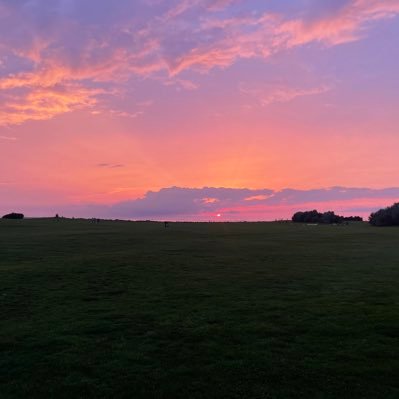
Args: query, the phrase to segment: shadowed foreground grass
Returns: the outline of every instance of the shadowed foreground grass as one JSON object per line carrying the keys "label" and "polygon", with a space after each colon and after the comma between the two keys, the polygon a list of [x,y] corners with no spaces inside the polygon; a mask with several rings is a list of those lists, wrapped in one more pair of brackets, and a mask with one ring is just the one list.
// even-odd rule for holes
{"label": "shadowed foreground grass", "polygon": [[0,225],[0,398],[337,398],[399,398],[399,228],[374,228],[362,223],[348,226],[311,226],[267,223],[217,224],[174,224],[168,229],[156,223],[103,222],[38,220],[10,221],[1,220]]}

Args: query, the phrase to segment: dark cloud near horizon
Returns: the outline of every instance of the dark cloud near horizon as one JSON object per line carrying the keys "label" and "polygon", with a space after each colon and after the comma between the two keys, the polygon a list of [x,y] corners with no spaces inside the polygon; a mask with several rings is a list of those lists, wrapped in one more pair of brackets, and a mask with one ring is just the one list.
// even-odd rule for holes
{"label": "dark cloud near horizon", "polygon": [[[337,187],[309,190],[284,189],[280,191],[275,191],[268,189],[262,189],[256,190],[252,189],[218,188],[209,187],[201,188],[191,188],[171,187],[162,189],[156,192],[150,191],[142,198],[125,201],[110,205],[87,205],[69,208],[69,212],[75,212],[81,216],[94,216],[106,218],[140,219],[189,218],[196,220],[197,216],[211,215],[221,211],[226,215],[237,216],[241,213],[238,209],[243,209],[242,213],[243,217],[247,208],[258,206],[271,210],[281,206],[286,206],[293,209],[304,210],[313,208],[315,203],[321,205],[332,203],[348,203],[348,210],[353,213],[360,213],[371,212],[375,210],[372,206],[359,204],[358,207],[349,201],[381,199],[382,205],[384,200],[391,201],[395,198],[399,198],[399,188],[387,188],[381,189]],[[391,204],[386,202],[386,206]]]}
{"label": "dark cloud near horizon", "polygon": [[188,188],[173,187],[161,189],[157,192],[149,191],[144,198],[121,202],[110,207],[110,211],[121,217],[137,217],[150,216],[154,217],[163,216],[193,215],[205,212],[212,212],[224,207],[235,206],[250,197],[260,195],[270,195],[274,192],[268,189],[260,190],[204,187],[206,188]]}
{"label": "dark cloud near horizon", "polygon": [[274,195],[266,200],[265,203],[273,205],[284,204],[292,204],[313,202],[341,201],[368,198],[366,199],[386,198],[399,197],[399,188],[387,188],[381,189],[359,188],[331,187],[333,188],[328,188],[304,190],[285,189],[274,193]]}

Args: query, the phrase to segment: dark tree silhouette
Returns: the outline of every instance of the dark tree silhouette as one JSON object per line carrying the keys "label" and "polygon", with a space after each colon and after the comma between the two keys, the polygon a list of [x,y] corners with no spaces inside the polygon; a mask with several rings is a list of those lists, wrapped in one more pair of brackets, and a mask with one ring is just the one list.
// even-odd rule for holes
{"label": "dark tree silhouette", "polygon": [[395,204],[389,207],[380,210],[370,215],[369,220],[370,224],[377,226],[399,226],[399,203],[395,203]]}
{"label": "dark tree silhouette", "polygon": [[311,210],[313,211],[298,212],[293,215],[292,220],[293,222],[300,223],[319,223],[323,214],[320,213],[316,210]]}
{"label": "dark tree silhouette", "polygon": [[24,215],[20,213],[9,213],[11,214],[7,214],[2,217],[4,219],[23,219],[24,217]]}
{"label": "dark tree silhouette", "polygon": [[352,221],[363,221],[362,217],[356,216],[345,217],[337,215],[332,211],[324,212],[326,213],[321,213],[316,210],[311,210],[313,211],[298,212],[293,215],[292,221],[296,223],[312,223],[329,224],[333,224]]}
{"label": "dark tree silhouette", "polygon": [[362,217],[358,216],[352,216],[348,217],[345,217],[344,220],[347,221],[362,222],[364,221]]}

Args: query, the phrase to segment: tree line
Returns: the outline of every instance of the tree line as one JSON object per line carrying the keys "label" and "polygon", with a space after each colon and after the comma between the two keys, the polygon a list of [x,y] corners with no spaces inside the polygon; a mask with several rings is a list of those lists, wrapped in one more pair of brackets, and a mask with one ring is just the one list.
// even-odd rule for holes
{"label": "tree line", "polygon": [[[295,213],[292,217],[292,221],[295,223],[329,224],[338,224],[346,222],[362,222],[363,218],[359,216],[352,216],[346,217],[335,214],[333,211],[329,211],[322,213],[315,210],[309,211],[300,211]],[[369,223],[374,226],[399,226],[399,202],[387,207],[379,210],[371,214],[369,218]],[[17,213],[13,212],[2,217],[4,219],[23,219],[24,215],[21,213]],[[57,214],[55,218],[59,218]]]}
{"label": "tree line", "polygon": [[[332,211],[321,213],[316,210],[310,210],[312,211],[296,212],[292,217],[292,221],[295,223],[306,223],[329,224],[336,224],[354,221],[359,222],[364,220],[359,216],[354,216],[346,217],[337,215]],[[371,214],[368,219],[369,223],[374,226],[399,226],[399,202],[387,207],[379,210]]]}
{"label": "tree line", "polygon": [[359,216],[354,216],[346,217],[337,215],[332,211],[321,213],[316,210],[311,211],[297,212],[292,216],[292,221],[296,223],[306,223],[329,224],[337,224],[345,222],[354,221],[363,221],[363,218]]}

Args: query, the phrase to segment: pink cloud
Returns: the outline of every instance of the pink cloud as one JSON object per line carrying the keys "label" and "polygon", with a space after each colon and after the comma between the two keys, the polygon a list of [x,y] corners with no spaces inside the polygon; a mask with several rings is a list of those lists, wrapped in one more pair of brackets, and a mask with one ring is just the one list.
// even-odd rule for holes
{"label": "pink cloud", "polygon": [[[283,50],[313,43],[321,43],[332,46],[358,40],[364,36],[371,23],[399,15],[399,0],[351,0],[334,12],[314,18],[296,18],[270,12],[246,13],[236,11],[237,0],[197,0],[191,1],[181,0],[175,2],[159,15],[148,16],[145,22],[138,23],[133,16],[114,20],[105,14],[101,16],[107,23],[99,24],[87,23],[58,14],[61,22],[58,27],[48,15],[47,25],[41,27],[25,6],[14,4],[2,5],[0,12],[0,23],[10,28],[0,46],[0,54],[14,54],[25,66],[11,74],[0,76],[0,89],[5,93],[0,108],[0,124],[21,123],[30,119],[49,119],[59,114],[79,108],[92,108],[101,101],[100,96],[106,91],[105,86],[120,86],[132,79],[152,77],[165,82],[186,71],[208,72],[214,68],[227,68],[240,59],[266,59]],[[288,88],[263,97],[262,104],[288,101],[296,97],[324,92],[326,87],[312,89]],[[199,87],[195,81],[181,78],[175,81],[184,89],[191,90]],[[25,40],[21,40],[19,30],[4,24],[10,20],[15,21],[14,25],[23,26]],[[50,99],[46,102],[41,96],[44,92],[48,89]],[[157,2],[164,10],[171,2]],[[54,6],[59,14],[63,8],[56,1]],[[69,94],[70,100],[58,92],[63,90]],[[217,12],[229,8],[229,14]],[[40,3],[33,2],[32,6],[40,7]],[[78,11],[80,4],[72,2]],[[30,110],[28,101],[33,101]],[[78,108],[77,99],[81,104]]]}
{"label": "pink cloud", "polygon": [[286,86],[278,85],[269,85],[262,87],[248,87],[241,83],[240,87],[240,91],[244,94],[249,96],[253,98],[258,102],[260,106],[266,106],[270,105],[274,103],[280,103],[292,101],[296,98],[300,97],[316,95],[325,93],[330,90],[330,86],[326,85],[322,85],[318,87],[304,88],[298,88]]}
{"label": "pink cloud", "polygon": [[8,136],[0,135],[0,140],[12,141],[16,141],[17,139],[17,138],[12,136]]}
{"label": "pink cloud", "polygon": [[371,22],[396,16],[399,12],[399,0],[352,0],[337,12],[319,19],[308,21],[301,19],[292,20],[284,22],[277,28],[277,32],[285,36],[287,46],[292,47],[316,41],[325,43],[331,45],[335,45],[358,40],[364,36],[367,24]]}
{"label": "pink cloud", "polygon": [[219,11],[223,10],[228,7],[236,3],[238,3],[242,0],[210,0],[206,6],[207,9],[211,11]]}

